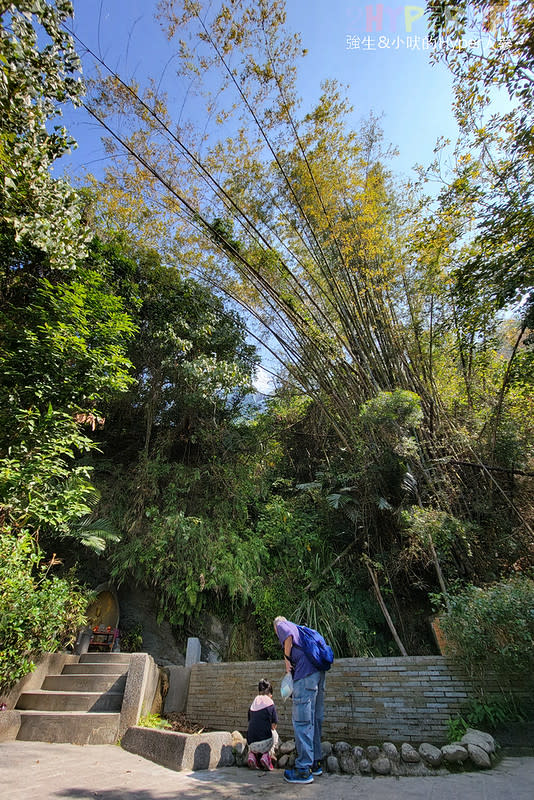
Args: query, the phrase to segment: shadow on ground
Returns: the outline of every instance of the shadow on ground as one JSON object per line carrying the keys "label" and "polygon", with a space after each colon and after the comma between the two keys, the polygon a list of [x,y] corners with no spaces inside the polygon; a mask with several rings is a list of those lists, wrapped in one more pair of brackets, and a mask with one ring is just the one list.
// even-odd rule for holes
{"label": "shadow on ground", "polygon": [[[164,794],[157,790],[128,788],[97,789],[88,787],[73,787],[65,788],[54,793],[54,797],[72,800],[178,800],[201,800],[206,797],[214,800],[257,796],[278,798],[292,793],[293,788],[282,780],[274,782],[270,781],[260,782],[253,787],[249,784],[237,785],[231,781],[223,781],[208,775],[190,776],[190,786],[177,785],[176,789]],[[299,787],[301,793],[304,787]]]}

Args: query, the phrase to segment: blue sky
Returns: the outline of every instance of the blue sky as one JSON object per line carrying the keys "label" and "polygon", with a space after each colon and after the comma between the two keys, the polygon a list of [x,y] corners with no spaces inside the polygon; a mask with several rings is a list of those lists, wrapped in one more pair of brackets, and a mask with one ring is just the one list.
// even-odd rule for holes
{"label": "blue sky", "polygon": [[[354,126],[371,111],[384,115],[382,122],[386,140],[400,150],[394,166],[399,173],[408,174],[415,163],[429,164],[437,138],[443,135],[455,139],[456,127],[451,110],[452,97],[450,77],[444,65],[430,65],[429,50],[424,50],[427,25],[423,12],[424,1],[408,5],[363,2],[359,0],[287,0],[288,28],[301,33],[308,55],[301,63],[298,86],[305,108],[314,104],[320,93],[320,81],[333,77],[348,85],[348,94],[354,109]],[[75,14],[74,29],[78,36],[125,78],[135,77],[140,80],[149,75],[160,76],[165,70],[165,80],[173,101],[180,102],[179,87],[175,86],[177,95],[173,98],[171,49],[153,17],[156,0],[74,0]],[[75,174],[84,168],[97,172],[102,155],[98,126],[86,118],[82,110],[66,113],[66,124],[80,146],[69,162],[69,170]],[[90,68],[90,61],[84,61],[86,73]]]}
{"label": "blue sky", "polygon": [[[297,87],[305,110],[313,106],[319,97],[321,81],[334,78],[348,86],[348,96],[354,108],[354,126],[358,129],[360,121],[372,112],[381,116],[386,141],[399,149],[399,155],[391,165],[398,175],[409,175],[414,163],[427,164],[432,160],[434,146],[441,135],[455,140],[457,128],[451,111],[452,97],[450,76],[443,65],[430,65],[429,50],[423,49],[427,28],[422,2],[411,5],[376,4],[357,0],[287,0],[288,28],[300,33],[308,55],[301,62]],[[172,51],[154,17],[156,0],[74,0],[75,13],[74,30],[81,39],[126,80],[134,78],[142,82],[146,76],[164,77],[162,84],[169,94],[169,103],[181,105],[183,88],[173,77]],[[106,162],[100,142],[99,126],[78,109],[65,113],[65,123],[80,145],[70,158],[62,159],[61,164],[73,178],[82,177],[84,170],[98,174]],[[255,383],[258,391],[272,391],[269,375],[260,368]],[[84,59],[84,72],[90,73],[91,62]]]}

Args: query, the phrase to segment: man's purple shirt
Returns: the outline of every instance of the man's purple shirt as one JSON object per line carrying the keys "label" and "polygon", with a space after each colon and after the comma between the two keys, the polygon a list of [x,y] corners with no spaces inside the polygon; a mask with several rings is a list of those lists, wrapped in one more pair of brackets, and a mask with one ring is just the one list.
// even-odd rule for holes
{"label": "man's purple shirt", "polygon": [[282,646],[288,636],[293,636],[293,646],[290,654],[290,658],[293,669],[293,680],[299,680],[317,671],[317,667],[312,664],[300,646],[300,637],[297,625],[289,621],[277,623],[276,629],[279,640]]}

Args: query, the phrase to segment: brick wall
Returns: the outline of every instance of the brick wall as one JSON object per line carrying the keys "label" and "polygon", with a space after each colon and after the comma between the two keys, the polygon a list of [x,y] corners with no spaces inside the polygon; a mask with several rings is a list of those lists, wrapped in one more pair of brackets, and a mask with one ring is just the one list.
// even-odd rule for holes
{"label": "brick wall", "polygon": [[[446,738],[446,721],[457,713],[473,691],[471,682],[458,666],[442,656],[422,656],[418,657],[337,659],[326,678],[325,715],[323,738],[332,741],[347,740],[354,743],[378,741],[399,741],[443,743]],[[265,677],[272,682],[279,719],[279,731],[282,737],[291,735],[291,699],[285,705],[280,697],[280,682],[284,674],[283,661],[262,661],[237,663],[197,664],[192,667],[186,711],[190,719],[213,729],[246,732],[248,707],[256,692],[258,680]],[[498,684],[487,678],[487,691],[498,691]]]}

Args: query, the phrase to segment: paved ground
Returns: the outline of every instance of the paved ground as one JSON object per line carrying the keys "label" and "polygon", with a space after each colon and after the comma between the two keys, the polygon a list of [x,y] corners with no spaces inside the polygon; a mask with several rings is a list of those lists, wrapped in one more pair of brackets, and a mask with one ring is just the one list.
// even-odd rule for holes
{"label": "paved ground", "polygon": [[280,771],[256,773],[244,768],[228,768],[206,772],[174,772],[123,750],[117,746],[84,746],[23,742],[0,743],[0,797],[4,800],[192,800],[238,798],[254,800],[297,800],[418,800],[534,800],[534,757],[504,758],[497,768],[486,772],[419,778],[371,778],[325,775],[306,786],[293,786],[284,782]]}

